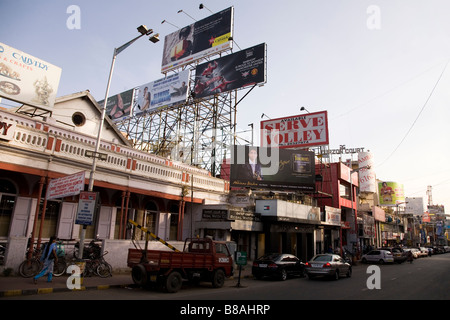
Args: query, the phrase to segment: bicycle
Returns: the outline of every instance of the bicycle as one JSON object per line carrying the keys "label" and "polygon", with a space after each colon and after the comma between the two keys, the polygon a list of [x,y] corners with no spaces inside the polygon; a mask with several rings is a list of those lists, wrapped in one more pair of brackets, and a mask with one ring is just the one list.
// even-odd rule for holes
{"label": "bicycle", "polygon": [[65,274],[68,265],[67,264],[65,250],[61,240],[57,242],[57,248],[56,252],[57,252],[58,261],[54,264],[53,275],[57,277],[61,276],[61,275]]}
{"label": "bicycle", "polygon": [[91,253],[90,258],[85,260],[86,263],[85,268],[83,274],[84,277],[89,277],[93,275],[96,275],[101,277],[104,278],[111,276],[112,276],[112,267],[104,258],[105,255],[109,253],[106,250],[102,255],[98,257],[94,257]]}
{"label": "bicycle", "polygon": [[38,274],[42,268],[43,264],[40,260],[41,253],[41,249],[36,247],[33,251],[31,258],[28,258],[30,250],[31,249],[27,250],[26,257],[26,258],[19,266],[19,273],[22,277],[27,278],[29,278]]}

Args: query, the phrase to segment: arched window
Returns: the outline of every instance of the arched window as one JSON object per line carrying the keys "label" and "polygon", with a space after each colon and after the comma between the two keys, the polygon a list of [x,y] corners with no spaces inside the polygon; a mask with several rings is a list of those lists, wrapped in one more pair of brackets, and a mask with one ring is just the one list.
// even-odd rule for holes
{"label": "arched window", "polygon": [[0,179],[0,237],[7,237],[9,232],[9,227],[11,223],[11,220],[16,199],[17,191],[16,187],[10,180],[4,179]]}

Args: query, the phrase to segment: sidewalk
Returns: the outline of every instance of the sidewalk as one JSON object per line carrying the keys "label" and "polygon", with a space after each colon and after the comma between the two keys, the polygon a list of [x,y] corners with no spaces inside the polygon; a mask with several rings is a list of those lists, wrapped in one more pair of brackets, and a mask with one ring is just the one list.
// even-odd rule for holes
{"label": "sidewalk", "polygon": [[[53,277],[53,281],[48,284],[46,275],[38,279],[38,283],[34,285],[33,278],[24,278],[20,276],[0,276],[0,298],[10,296],[41,294],[46,294],[56,292],[73,291],[67,286],[68,275],[64,275],[59,277]],[[112,277],[104,278],[96,276],[83,278],[80,289],[77,290],[103,290],[113,288],[121,288],[134,285],[130,272],[128,272],[113,274]],[[251,272],[251,265],[246,265],[241,272],[241,279],[252,277]],[[228,279],[238,279],[239,275],[239,269],[234,270],[234,276]]]}

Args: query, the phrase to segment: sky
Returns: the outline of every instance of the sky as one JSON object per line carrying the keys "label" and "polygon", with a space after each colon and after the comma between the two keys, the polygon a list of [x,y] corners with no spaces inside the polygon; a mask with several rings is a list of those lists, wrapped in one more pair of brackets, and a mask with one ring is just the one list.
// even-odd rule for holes
{"label": "sky", "polygon": [[[161,62],[165,35],[228,7],[234,6],[234,30],[235,50],[248,48],[263,43],[267,44],[267,83],[251,91],[238,106],[237,127],[247,131],[251,122],[258,128],[263,114],[272,119],[302,114],[301,107],[312,113],[326,110],[328,114],[330,149],[338,149],[342,144],[349,148],[363,148],[373,154],[377,179],[403,184],[406,197],[422,197],[425,205],[429,202],[427,187],[432,187],[432,205],[444,205],[450,213],[450,127],[447,122],[450,118],[450,68],[447,64],[450,60],[450,0],[280,0],[275,2],[266,0],[204,1],[180,0],[158,1],[146,0],[109,1],[45,0],[40,1],[18,0],[0,0],[0,41],[61,68],[62,72],[57,97],[87,90],[99,101],[104,99],[114,49],[139,35],[136,28],[143,24],[160,34],[161,41],[153,43],[143,38],[138,40],[117,57],[110,90],[112,95],[161,78]],[[9,101],[2,99],[1,107],[16,106]],[[343,155],[344,161],[351,156]],[[254,134],[258,142],[258,131]]]}

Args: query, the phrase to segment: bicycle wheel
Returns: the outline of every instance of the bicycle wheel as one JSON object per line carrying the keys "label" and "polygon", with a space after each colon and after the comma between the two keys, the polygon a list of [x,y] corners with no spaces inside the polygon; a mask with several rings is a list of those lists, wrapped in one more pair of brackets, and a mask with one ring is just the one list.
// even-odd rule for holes
{"label": "bicycle wheel", "polygon": [[101,262],[97,267],[96,272],[100,277],[104,278],[112,276],[112,267],[106,262]]}
{"label": "bicycle wheel", "polygon": [[53,275],[57,277],[61,276],[62,275],[66,272],[66,269],[67,265],[65,259],[61,258],[59,258],[57,263],[54,263]]}
{"label": "bicycle wheel", "polygon": [[39,273],[41,269],[43,264],[39,261],[34,259],[29,261],[27,260],[23,261],[19,266],[19,273],[22,277],[27,278],[32,277],[38,274]]}

